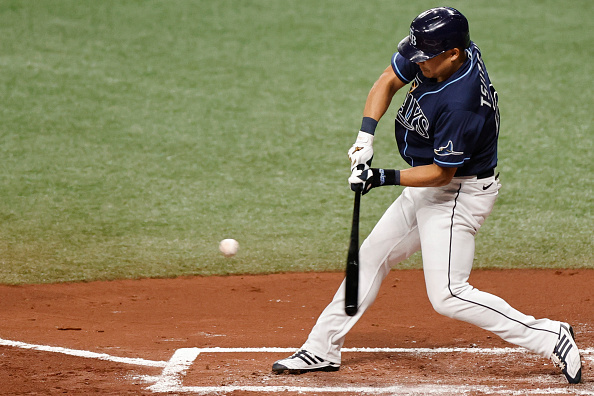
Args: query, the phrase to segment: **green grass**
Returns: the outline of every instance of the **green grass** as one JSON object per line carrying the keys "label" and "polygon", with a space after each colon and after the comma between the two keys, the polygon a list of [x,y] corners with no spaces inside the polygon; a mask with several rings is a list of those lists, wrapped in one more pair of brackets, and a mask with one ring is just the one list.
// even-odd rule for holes
{"label": "green grass", "polygon": [[[398,41],[407,33],[411,18],[437,4],[432,1],[403,2],[389,1],[180,1],[16,1],[0,0],[0,93],[2,97],[0,133],[0,282],[8,284],[187,275],[339,270],[344,266],[352,206],[346,151],[355,138],[367,92],[379,74],[387,66]],[[594,267],[592,228],[593,224],[592,97],[593,26],[588,16],[594,9],[591,1],[466,1],[450,2],[470,18],[472,38],[479,44],[500,98],[502,117],[499,169],[504,186],[495,209],[477,237],[477,267]],[[388,114],[378,127],[375,165],[401,167],[393,137],[393,117],[404,95],[398,93]],[[363,200],[362,236],[366,235],[401,188],[374,191]],[[218,253],[218,241],[233,237],[241,243],[240,255],[226,260]],[[419,267],[418,254],[402,266]]]}

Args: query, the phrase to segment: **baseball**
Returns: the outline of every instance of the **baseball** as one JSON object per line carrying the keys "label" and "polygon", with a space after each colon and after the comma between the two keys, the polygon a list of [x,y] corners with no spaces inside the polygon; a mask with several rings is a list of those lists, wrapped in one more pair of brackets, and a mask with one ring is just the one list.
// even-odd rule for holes
{"label": "baseball", "polygon": [[239,243],[234,239],[225,239],[220,242],[219,247],[220,250],[222,254],[226,257],[231,257],[237,254],[237,252],[239,248]]}

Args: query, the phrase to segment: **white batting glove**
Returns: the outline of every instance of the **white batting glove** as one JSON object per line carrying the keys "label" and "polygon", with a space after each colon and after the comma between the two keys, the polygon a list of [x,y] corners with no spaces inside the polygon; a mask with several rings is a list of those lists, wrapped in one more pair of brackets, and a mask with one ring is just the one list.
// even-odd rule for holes
{"label": "white batting glove", "polygon": [[348,152],[349,159],[351,163],[351,171],[354,171],[358,165],[364,165],[365,170],[370,167],[373,157],[373,150],[372,143],[373,145],[374,136],[366,132],[359,131],[356,141],[353,145]]}
{"label": "white batting glove", "polygon": [[371,177],[372,179],[373,174],[372,170],[368,168],[369,169],[362,170],[360,166],[359,169],[354,169],[351,175],[348,179],[349,184],[352,191],[359,191],[363,192],[367,182]]}

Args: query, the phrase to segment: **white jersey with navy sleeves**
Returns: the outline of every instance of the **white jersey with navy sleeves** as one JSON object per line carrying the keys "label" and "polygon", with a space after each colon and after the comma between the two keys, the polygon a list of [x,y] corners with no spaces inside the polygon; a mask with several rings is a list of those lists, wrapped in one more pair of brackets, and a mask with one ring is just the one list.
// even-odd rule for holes
{"label": "white jersey with navy sleeves", "polygon": [[395,134],[401,156],[411,167],[434,163],[443,167],[458,167],[455,176],[467,176],[479,174],[493,169],[497,164],[497,141],[499,126],[499,113],[497,105],[497,94],[491,83],[479,49],[475,44],[471,43],[470,47],[466,50],[467,60],[447,81],[438,82],[423,75],[418,65],[406,59],[397,53],[393,55],[391,65],[396,74],[404,83],[411,83],[409,91],[396,116]]}

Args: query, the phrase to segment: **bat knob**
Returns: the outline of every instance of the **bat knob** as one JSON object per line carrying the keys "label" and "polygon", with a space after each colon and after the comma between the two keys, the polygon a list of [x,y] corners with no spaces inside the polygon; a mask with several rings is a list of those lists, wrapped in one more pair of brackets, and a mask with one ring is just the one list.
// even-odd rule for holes
{"label": "bat knob", "polygon": [[357,306],[353,305],[349,305],[345,306],[345,312],[348,316],[352,316],[356,315],[356,314],[358,310]]}

